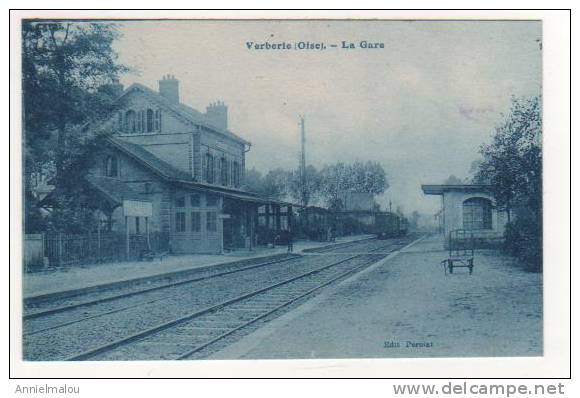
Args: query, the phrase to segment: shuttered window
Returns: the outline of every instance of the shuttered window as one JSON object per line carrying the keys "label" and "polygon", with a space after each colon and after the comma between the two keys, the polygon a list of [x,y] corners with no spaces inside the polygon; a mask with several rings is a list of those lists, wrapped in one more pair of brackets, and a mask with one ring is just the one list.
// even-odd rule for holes
{"label": "shuttered window", "polygon": [[229,169],[228,160],[224,157],[222,157],[220,161],[221,163],[220,169],[221,175],[221,184],[225,186],[229,186]]}
{"label": "shuttered window", "polygon": [[214,181],[214,173],[215,167],[214,162],[214,158],[209,152],[205,155],[204,159],[205,177],[205,181],[208,183],[213,183]]}
{"label": "shuttered window", "polygon": [[240,167],[238,162],[234,162],[233,165],[233,182],[235,187],[239,187],[240,183]]}

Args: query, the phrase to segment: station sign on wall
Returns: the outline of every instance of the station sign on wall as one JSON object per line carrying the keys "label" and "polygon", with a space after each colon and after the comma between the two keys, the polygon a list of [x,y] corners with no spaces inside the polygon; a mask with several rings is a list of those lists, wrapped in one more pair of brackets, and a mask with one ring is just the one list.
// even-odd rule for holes
{"label": "station sign on wall", "polygon": [[123,210],[125,216],[140,217],[152,217],[152,203],[147,201],[123,200]]}

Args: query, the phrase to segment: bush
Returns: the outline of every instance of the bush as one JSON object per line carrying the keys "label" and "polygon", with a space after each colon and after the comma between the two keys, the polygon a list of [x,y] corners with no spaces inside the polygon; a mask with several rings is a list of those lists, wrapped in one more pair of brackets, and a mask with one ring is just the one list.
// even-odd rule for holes
{"label": "bush", "polygon": [[542,233],[542,227],[541,222],[529,212],[522,212],[515,220],[506,226],[505,241],[504,249],[509,254],[518,257],[524,264],[526,269],[533,272],[541,272],[543,267]]}

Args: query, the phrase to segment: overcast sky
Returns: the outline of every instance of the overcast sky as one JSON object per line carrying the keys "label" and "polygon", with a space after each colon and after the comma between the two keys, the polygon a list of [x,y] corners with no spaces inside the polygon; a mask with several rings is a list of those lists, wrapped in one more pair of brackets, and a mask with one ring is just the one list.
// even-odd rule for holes
{"label": "overcast sky", "polygon": [[[254,143],[247,157],[247,167],[265,171],[275,167],[296,168],[299,155],[299,114],[305,115],[307,134],[307,163],[317,167],[339,160],[347,162],[372,160],[380,162],[388,173],[390,188],[378,201],[383,205],[390,199],[409,213],[413,210],[433,214],[439,206],[438,198],[424,196],[420,188],[422,183],[441,183],[452,174],[462,178],[467,176],[472,161],[478,158],[478,146],[488,141],[491,133],[509,107],[510,97],[538,95],[541,89],[541,23],[530,21],[473,22],[429,21],[148,21],[122,23],[122,38],[115,44],[121,62],[138,70],[139,74],[128,74],[121,79],[124,84],[139,82],[157,90],[161,75],[170,73],[180,80],[181,101],[203,112],[208,103],[220,99],[229,105],[229,128]],[[384,43],[384,49],[362,49],[346,50],[328,47],[324,50],[248,50],[246,42],[294,43],[306,41],[340,45],[343,40],[357,44],[362,40]]]}

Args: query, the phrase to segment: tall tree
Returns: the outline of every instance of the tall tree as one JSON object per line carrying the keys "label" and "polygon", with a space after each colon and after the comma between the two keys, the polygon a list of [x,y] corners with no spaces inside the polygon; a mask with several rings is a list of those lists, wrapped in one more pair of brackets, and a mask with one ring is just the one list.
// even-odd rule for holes
{"label": "tall tree", "polygon": [[35,213],[35,197],[32,193],[32,186],[40,179],[52,179],[57,188],[72,186],[66,176],[66,168],[78,167],[75,156],[84,152],[82,146],[87,132],[81,127],[89,122],[100,120],[109,115],[116,95],[115,84],[119,75],[129,69],[119,64],[111,43],[120,36],[114,24],[98,22],[94,23],[82,22],[25,20],[22,24],[22,70],[24,149],[24,184],[27,201],[25,219],[27,230],[30,220],[37,220]]}
{"label": "tall tree", "polygon": [[117,56],[111,44],[119,35],[115,25],[108,23],[68,22],[51,21],[24,21],[22,27],[23,44],[22,51],[24,132],[27,154],[31,162],[53,162],[56,178],[66,165],[66,153],[74,143],[69,139],[79,126],[87,122],[102,118],[109,114],[114,99],[111,91],[98,89],[106,84],[115,82],[119,74],[128,70],[117,62]]}
{"label": "tall tree", "polygon": [[261,193],[263,189],[263,176],[259,171],[254,168],[245,171],[244,180],[244,186],[243,188],[247,191],[257,193]]}
{"label": "tall tree", "polygon": [[353,192],[361,192],[370,193],[377,195],[385,192],[389,185],[387,180],[386,173],[379,162],[368,162],[364,163],[360,162],[356,162],[352,164],[347,164],[340,162],[331,165],[327,165],[320,171],[320,183],[321,187],[320,192],[325,199],[328,206],[335,208],[341,207],[340,198],[341,193],[348,191]]}
{"label": "tall tree", "polygon": [[263,175],[254,168],[246,172],[245,181],[246,182],[245,189],[252,192],[268,197],[279,200],[283,199],[287,196],[291,172],[281,168],[277,168],[269,171],[267,174]]}
{"label": "tall tree", "polygon": [[541,212],[542,178],[542,162],[541,139],[542,120],[540,98],[533,97],[531,98],[513,98],[510,111],[503,121],[495,130],[490,144],[481,147],[482,160],[474,179],[475,182],[491,184],[499,206],[507,210],[509,216],[514,204],[522,204],[539,216]]}
{"label": "tall tree", "polygon": [[[508,215],[508,226],[506,232],[506,249],[523,259],[529,268],[537,270],[542,269],[542,153],[541,144],[542,126],[541,103],[539,96],[531,98],[514,98],[509,112],[502,123],[495,130],[491,143],[481,148],[482,160],[475,178],[475,182],[491,184],[498,206],[506,210]],[[512,210],[516,215],[515,222],[512,217]]]}
{"label": "tall tree", "polygon": [[332,165],[325,165],[320,172],[321,184],[321,194],[325,200],[329,208],[336,209],[340,209],[343,205],[340,199],[340,195],[344,190],[344,188],[348,185],[347,180],[350,177],[349,168],[344,162],[338,162]]}
{"label": "tall tree", "polygon": [[288,192],[291,198],[296,201],[299,202],[303,200],[306,206],[312,203],[319,194],[321,186],[321,179],[320,174],[314,166],[310,165],[305,168],[305,185],[303,188],[301,183],[300,174],[298,170],[290,173],[289,178]]}
{"label": "tall tree", "polygon": [[263,182],[263,189],[262,194],[269,197],[277,199],[282,199],[287,196],[288,192],[289,181],[291,172],[285,170],[281,168],[277,168],[269,171],[264,177]]}

